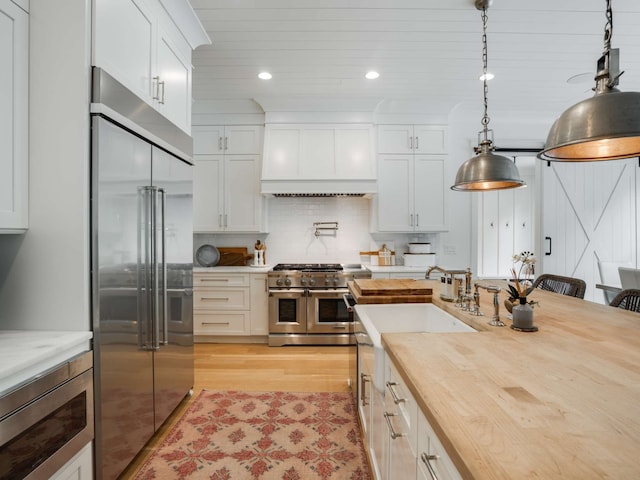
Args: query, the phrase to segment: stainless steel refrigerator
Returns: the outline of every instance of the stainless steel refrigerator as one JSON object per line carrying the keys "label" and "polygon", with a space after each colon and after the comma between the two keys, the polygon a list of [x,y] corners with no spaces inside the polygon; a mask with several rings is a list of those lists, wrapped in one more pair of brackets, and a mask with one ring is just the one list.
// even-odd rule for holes
{"label": "stainless steel refrigerator", "polygon": [[91,158],[92,292],[95,369],[95,452],[96,478],[109,480],[117,477],[193,387],[192,200],[192,165],[189,161],[192,147],[191,138],[166,120],[104,71],[96,68],[93,72]]}

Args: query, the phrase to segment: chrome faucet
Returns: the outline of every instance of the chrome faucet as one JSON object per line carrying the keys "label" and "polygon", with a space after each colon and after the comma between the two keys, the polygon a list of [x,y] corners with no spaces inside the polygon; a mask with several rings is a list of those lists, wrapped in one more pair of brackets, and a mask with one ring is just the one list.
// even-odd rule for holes
{"label": "chrome faucet", "polygon": [[441,267],[437,266],[432,266],[428,268],[425,274],[425,279],[429,279],[432,271],[438,271],[444,274],[450,273]]}
{"label": "chrome faucet", "polygon": [[475,289],[474,300],[476,304],[477,315],[482,315],[479,309],[479,296],[478,289],[482,288],[486,290],[490,293],[494,294],[493,300],[494,312],[491,320],[488,325],[497,326],[505,326],[505,323],[500,320],[499,311],[499,293],[501,292],[501,288],[492,284],[487,286],[476,283],[474,285]]}

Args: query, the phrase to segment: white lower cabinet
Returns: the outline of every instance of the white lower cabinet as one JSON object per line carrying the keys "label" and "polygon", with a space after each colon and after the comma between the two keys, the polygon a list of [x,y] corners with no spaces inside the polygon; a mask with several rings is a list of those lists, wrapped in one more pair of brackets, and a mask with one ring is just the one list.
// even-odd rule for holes
{"label": "white lower cabinet", "polygon": [[236,336],[267,335],[268,298],[266,288],[266,274],[235,273],[221,272],[194,272],[194,334],[197,340],[197,336]]}
{"label": "white lower cabinet", "polygon": [[387,468],[388,474],[387,479],[416,480],[417,416],[418,410],[416,402],[388,357],[385,368],[385,380],[384,411],[383,415],[387,429],[387,438],[389,443]]}
{"label": "white lower cabinet", "polygon": [[93,479],[93,467],[92,444],[91,442],[86,445],[58,471],[51,476],[49,480],[89,480]]}
{"label": "white lower cabinet", "polygon": [[384,377],[384,386],[376,386],[374,380],[373,347],[358,344],[358,361],[360,378],[358,411],[363,428],[365,447],[369,453],[375,480],[461,480],[461,476],[446,452],[389,356],[385,354]]}
{"label": "white lower cabinet", "polygon": [[268,297],[267,274],[251,274],[251,307],[250,330],[250,335],[268,335]]}

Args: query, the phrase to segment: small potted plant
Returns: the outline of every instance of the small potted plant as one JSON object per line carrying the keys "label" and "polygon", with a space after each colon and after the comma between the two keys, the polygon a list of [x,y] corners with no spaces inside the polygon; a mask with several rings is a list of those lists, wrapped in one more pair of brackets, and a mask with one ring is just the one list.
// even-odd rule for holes
{"label": "small potted plant", "polygon": [[519,254],[514,254],[512,258],[514,266],[511,268],[512,278],[511,283],[508,284],[509,299],[505,301],[505,306],[510,313],[512,313],[512,307],[516,304],[528,303],[531,307],[539,302],[527,300],[528,295],[534,290],[532,280],[535,270],[536,256],[531,252],[525,251]]}

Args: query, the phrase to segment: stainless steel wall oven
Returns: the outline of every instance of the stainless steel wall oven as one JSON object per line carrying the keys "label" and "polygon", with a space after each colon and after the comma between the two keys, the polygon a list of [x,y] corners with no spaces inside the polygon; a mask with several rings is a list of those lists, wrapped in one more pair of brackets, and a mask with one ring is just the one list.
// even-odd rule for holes
{"label": "stainless steel wall oven", "polygon": [[88,443],[92,441],[94,435],[93,372],[93,356],[91,352],[86,352],[50,370],[0,397],[0,479],[4,480],[49,478],[55,473]]}
{"label": "stainless steel wall oven", "polygon": [[269,345],[275,346],[288,345],[320,345],[324,344],[351,345],[355,344],[352,328],[353,319],[344,300],[344,295],[348,293],[347,283],[356,278],[370,278],[370,272],[359,265],[321,264],[277,264],[268,275],[269,295]]}

